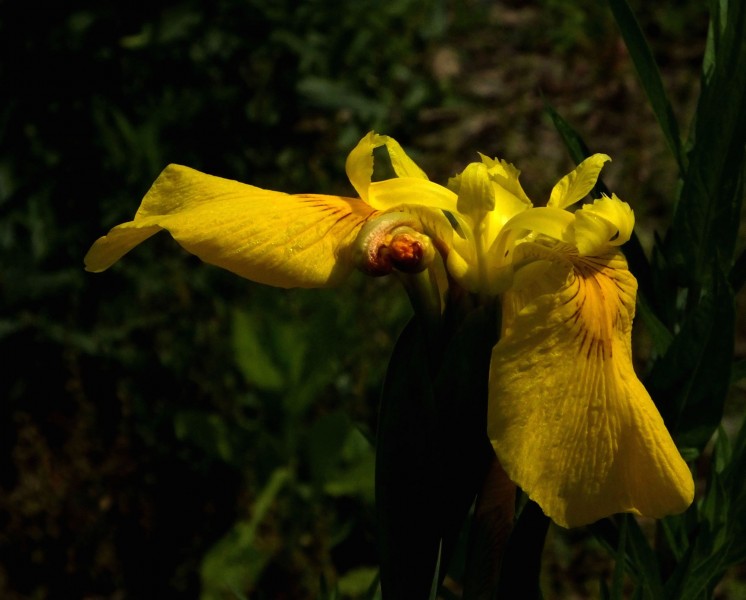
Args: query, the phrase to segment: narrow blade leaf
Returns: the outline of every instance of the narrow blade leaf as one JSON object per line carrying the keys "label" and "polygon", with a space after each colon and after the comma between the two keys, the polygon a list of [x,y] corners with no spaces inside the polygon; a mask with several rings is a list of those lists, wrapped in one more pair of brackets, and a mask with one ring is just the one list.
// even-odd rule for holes
{"label": "narrow blade leaf", "polygon": [[639,25],[626,0],[609,0],[609,5],[619,28],[644,89],[670,149],[682,174],[686,171],[678,125],[664,89],[661,76],[651,50]]}

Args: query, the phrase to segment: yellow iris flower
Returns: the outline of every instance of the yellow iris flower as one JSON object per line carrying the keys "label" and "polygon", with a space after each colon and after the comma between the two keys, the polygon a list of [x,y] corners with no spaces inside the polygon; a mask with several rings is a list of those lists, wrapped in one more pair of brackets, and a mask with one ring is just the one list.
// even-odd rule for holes
{"label": "yellow iris flower", "polygon": [[564,210],[590,193],[608,156],[597,154],[588,158],[554,187],[546,207],[534,208],[519,185],[517,170],[504,162],[483,157],[481,162],[470,165],[450,185],[458,191],[459,224],[463,235],[455,237],[447,262],[450,273],[472,291],[502,295],[502,334],[492,353],[489,388],[488,435],[508,476],[528,494],[557,524],[569,527],[587,524],[614,513],[627,512],[658,518],[684,511],[693,501],[694,485],[690,471],[677,450],[653,402],[633,370],[631,350],[631,333],[637,286],[618,247],[630,238],[635,220],[630,207],[615,196],[601,198],[573,212]]}
{"label": "yellow iris flower", "polygon": [[[607,157],[597,153],[556,184],[545,207],[534,207],[519,183],[519,171],[504,161],[483,156],[444,186],[431,182],[394,139],[371,132],[350,152],[345,169],[359,198],[309,194],[289,195],[215,177],[176,164],[167,167],[148,191],[133,221],[116,226],[94,244],[84,259],[88,271],[103,271],[144,240],[164,228],[191,254],[254,281],[281,287],[326,287],[340,284],[355,267],[373,274],[427,269],[440,255],[453,284],[484,296],[502,297],[502,336],[493,351],[489,387],[488,435],[506,472],[557,524],[569,527],[582,525],[621,511],[659,518],[685,510],[693,500],[694,483],[660,416],[632,367],[630,340],[637,285],[618,249],[631,235],[635,219],[629,206],[615,196],[598,199],[572,212],[566,209],[589,194]],[[397,177],[372,183],[374,149],[385,146]]]}

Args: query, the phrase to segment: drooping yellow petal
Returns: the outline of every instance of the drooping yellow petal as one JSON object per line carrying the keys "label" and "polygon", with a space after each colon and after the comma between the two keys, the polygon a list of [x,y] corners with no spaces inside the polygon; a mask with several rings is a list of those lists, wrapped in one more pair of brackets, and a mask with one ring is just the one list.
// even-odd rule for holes
{"label": "drooping yellow petal", "polygon": [[89,271],[101,271],[109,267],[131,249],[161,229],[167,230],[180,245],[206,262],[219,266],[254,281],[280,287],[324,287],[336,285],[346,278],[352,269],[351,246],[364,223],[377,212],[360,200],[335,196],[313,195],[291,195],[262,189],[235,181],[207,175],[184,166],[170,165],[162,173],[145,196],[134,220],[116,227],[95,243],[84,259]]}
{"label": "drooping yellow petal", "polygon": [[618,251],[599,258],[580,258],[570,246],[522,244],[515,251],[520,262],[549,261],[556,266],[540,278],[504,295],[504,335],[494,349],[491,363],[488,434],[507,473],[556,523],[568,527],[583,525],[618,512],[628,512],[657,518],[684,511],[692,501],[694,489],[691,473],[678,452],[652,400],[634,372],[631,357],[630,338],[635,306],[636,283]]}
{"label": "drooping yellow petal", "polygon": [[140,219],[140,220],[127,223],[115,227],[106,235],[98,239],[89,250],[84,258],[85,269],[90,272],[98,273],[106,270],[132,249],[162,229],[154,219]]}
{"label": "drooping yellow petal", "polygon": [[563,177],[553,188],[547,207],[565,208],[580,200],[588,194],[596,183],[603,165],[612,159],[606,154],[594,154],[583,161],[571,172]]}
{"label": "drooping yellow petal", "polygon": [[350,153],[346,161],[346,173],[355,190],[363,200],[368,201],[374,162],[373,152],[377,147],[386,146],[396,176],[428,180],[427,176],[406,153],[396,140],[387,136],[377,134],[372,131],[363,137]]}

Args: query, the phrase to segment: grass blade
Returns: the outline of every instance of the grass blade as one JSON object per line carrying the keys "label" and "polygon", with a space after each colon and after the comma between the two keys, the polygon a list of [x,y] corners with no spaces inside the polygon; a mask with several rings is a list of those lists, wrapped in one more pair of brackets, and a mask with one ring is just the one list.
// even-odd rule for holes
{"label": "grass blade", "polygon": [[609,5],[614,16],[649,101],[662,130],[667,143],[678,165],[679,171],[682,175],[686,172],[686,165],[677,122],[663,86],[662,80],[656,62],[637,21],[626,0],[609,0]]}

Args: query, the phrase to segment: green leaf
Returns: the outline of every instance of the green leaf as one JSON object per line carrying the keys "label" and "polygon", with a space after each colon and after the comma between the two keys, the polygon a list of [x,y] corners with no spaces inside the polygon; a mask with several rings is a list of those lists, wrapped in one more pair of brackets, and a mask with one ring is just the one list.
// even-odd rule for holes
{"label": "green leaf", "polygon": [[340,459],[344,446],[345,439],[352,429],[348,417],[340,410],[318,417],[311,427],[308,442],[308,460],[311,473],[314,484],[320,489],[326,481],[330,471]]}
{"label": "green leaf", "polygon": [[720,35],[719,27],[717,26],[719,22],[719,1],[710,1],[711,11],[710,19],[708,25],[708,29],[702,67],[703,77],[708,81],[716,63],[715,52],[715,30]]}
{"label": "green leaf", "polygon": [[346,572],[339,579],[337,587],[341,596],[347,598],[351,597],[358,598],[362,596],[365,598],[372,598],[375,594],[378,588],[379,577],[377,567],[368,566],[357,567]]}
{"label": "green leaf", "polygon": [[594,537],[604,545],[610,553],[614,554],[620,544],[621,521],[626,519],[627,535],[627,566],[628,572],[637,585],[634,597],[647,598],[654,600],[665,598],[663,584],[661,579],[659,562],[646,537],[633,515],[624,514],[612,519],[604,519],[589,526],[589,530],[593,533]]}
{"label": "green leaf", "polygon": [[372,506],[374,502],[374,487],[375,457],[372,443],[357,428],[351,428],[343,442],[340,438],[336,441],[340,446],[339,464],[326,476],[323,482],[324,493],[332,497],[351,496],[359,497]]}
{"label": "green leaf", "polygon": [[382,392],[376,447],[376,508],[381,584],[382,594],[392,598],[426,598],[429,594],[432,577],[437,561],[441,535],[439,525],[440,512],[437,506],[436,477],[433,461],[436,449],[436,421],[433,417],[435,402],[427,358],[428,350],[418,321],[413,318],[400,335],[391,357]]}
{"label": "green leaf", "polygon": [[663,598],[663,587],[661,579],[659,563],[646,537],[633,515],[621,515],[621,519],[626,520],[628,528],[628,545],[630,561],[635,567],[639,575],[642,589],[653,599]]}
{"label": "green leaf", "polygon": [[721,27],[713,26],[714,64],[709,75],[704,78],[702,90],[697,108],[694,131],[694,142],[680,197],[674,217],[674,225],[666,238],[666,253],[680,280],[696,289],[706,287],[715,267],[729,273],[732,265],[744,193],[744,159],[746,132],[746,112],[742,107],[746,105],[746,46],[746,4],[742,2],[727,2],[727,14],[720,12]]}
{"label": "green leaf", "polygon": [[728,564],[736,564],[746,559],[746,479],[743,475],[746,471],[746,417],[741,424],[741,428],[732,445],[730,460],[723,470],[722,479],[730,502],[731,512],[728,521],[728,531],[732,543],[728,559]]}
{"label": "green leaf", "polygon": [[706,522],[706,528],[701,531],[697,542],[706,542],[706,553],[719,546],[724,542],[727,534],[727,525],[730,508],[730,499],[722,477],[717,471],[712,470],[708,479],[707,490],[700,506],[700,521]]}
{"label": "green leaf", "polygon": [[363,596],[363,600],[382,600],[381,590],[380,585],[380,571],[377,570],[375,576],[370,583],[365,594]]}
{"label": "green leaf", "polygon": [[[690,545],[686,527],[686,521],[692,511],[696,513],[696,507],[694,504],[682,515],[668,516],[658,521],[658,526],[663,535],[672,556],[677,563],[682,562],[685,554]],[[697,515],[694,515],[695,520]]]}
{"label": "green leaf", "polygon": [[737,294],[746,282],[746,249],[741,251],[732,268],[730,274],[730,283]]}
{"label": "green leaf", "polygon": [[713,454],[712,463],[717,473],[723,473],[726,467],[732,460],[733,454],[730,441],[725,430],[722,425],[718,427]]}
{"label": "green leaf", "polygon": [[587,157],[590,156],[590,150],[581,137],[577,132],[548,102],[544,97],[544,110],[549,116],[562,139],[573,161],[578,164]]}
{"label": "green leaf", "polygon": [[681,590],[680,594],[674,597],[680,600],[699,600],[703,597],[710,597],[711,592],[715,582],[719,580],[727,567],[726,559],[728,555],[729,549],[728,544],[719,548],[709,555],[702,561],[695,565]]}
{"label": "green leaf", "polygon": [[[733,447],[721,426],[716,437],[712,461],[714,467],[710,470],[706,491],[699,508],[699,521],[691,530],[692,543],[683,557],[679,560],[673,573],[666,586],[669,597],[696,599],[708,594],[730,566],[741,558],[744,547],[738,547],[744,538],[743,522],[737,515],[741,504],[738,496],[743,485],[743,473],[739,469],[736,479],[731,479],[731,468],[739,459],[739,440]],[[737,470],[742,465],[736,465]]]}
{"label": "green leaf", "polygon": [[437,600],[438,596],[438,591],[440,587],[440,579],[441,581],[440,573],[441,569],[442,549],[442,539],[439,546],[437,559],[432,579],[430,591],[428,598],[430,600]]}
{"label": "green leaf", "polygon": [[481,487],[494,453],[486,435],[486,422],[489,372],[492,350],[497,341],[499,312],[493,303],[471,312],[456,331],[443,353],[443,359],[435,380],[435,393],[438,410],[436,468],[441,487],[440,494],[443,507],[442,525],[443,547],[443,567],[448,566],[466,517]]}
{"label": "green leaf", "polygon": [[219,600],[229,596],[229,591],[250,589],[271,558],[271,554],[255,545],[257,529],[271,507],[277,495],[290,477],[290,472],[283,467],[275,470],[254,504],[252,517],[248,520],[238,521],[227,534],[212,547],[204,557],[200,569],[202,585],[202,597],[206,600]]}
{"label": "green leaf", "polygon": [[599,596],[601,600],[610,600],[610,591],[606,582],[602,575],[599,581]]}
{"label": "green leaf", "polygon": [[339,590],[337,585],[330,586],[324,574],[321,574],[320,580],[318,600],[339,600]]}
{"label": "green leaf", "polygon": [[647,329],[651,337],[653,344],[653,348],[658,356],[662,356],[666,354],[674,337],[667,327],[665,326],[655,314],[650,306],[646,296],[639,295],[637,306],[639,310],[639,314]]}
{"label": "green leaf", "polygon": [[637,21],[626,0],[609,0],[609,4],[636,69],[641,82],[665,137],[667,143],[678,165],[680,173],[684,173],[686,169],[679,133],[678,125],[665,92],[660,74],[656,62]]}
{"label": "green leaf", "polygon": [[731,488],[730,495],[734,498],[738,496],[742,491],[746,490],[746,479],[742,476],[746,469],[746,418],[743,418],[740,429],[735,441],[732,445],[729,463],[724,468],[724,476],[728,481]]}
{"label": "green leaf", "polygon": [[315,105],[327,109],[341,109],[350,110],[366,122],[381,122],[387,113],[388,107],[375,96],[365,94],[349,88],[349,86],[337,79],[329,79],[312,76],[307,76],[297,82],[297,90],[300,96]]}
{"label": "green leaf", "polygon": [[274,358],[272,350],[262,329],[262,322],[258,315],[253,315],[245,311],[235,310],[233,316],[232,341],[236,363],[247,381],[260,389],[268,391],[282,391],[286,385],[286,378],[281,367]]}
{"label": "green leaf", "polygon": [[646,385],[679,446],[692,447],[702,450],[720,422],[729,385],[734,343],[735,305],[732,292],[722,273],[719,281],[713,281],[713,288],[705,294],[697,307],[686,319],[663,357],[656,362],[646,381]]}
{"label": "green leaf", "polygon": [[234,463],[236,459],[236,446],[240,446],[240,441],[236,432],[222,416],[216,413],[191,409],[178,411],[174,416],[174,431],[177,438],[195,444],[212,457],[216,457],[227,463]]}
{"label": "green leaf", "polygon": [[722,55],[721,41],[725,33],[726,25],[729,19],[728,13],[729,3],[730,0],[712,0],[710,3],[710,21],[708,25],[708,31],[702,71],[706,81],[709,81],[712,75],[716,64],[721,61]]}
{"label": "green leaf", "polygon": [[491,449],[486,438],[486,401],[490,356],[497,337],[496,308],[491,305],[470,313],[443,348],[425,335],[417,320],[411,321],[399,338],[390,362],[382,395],[377,442],[376,481],[376,498],[383,595],[397,598],[419,598],[428,596],[439,549],[442,553],[441,580],[449,563],[465,519],[484,478]]}

